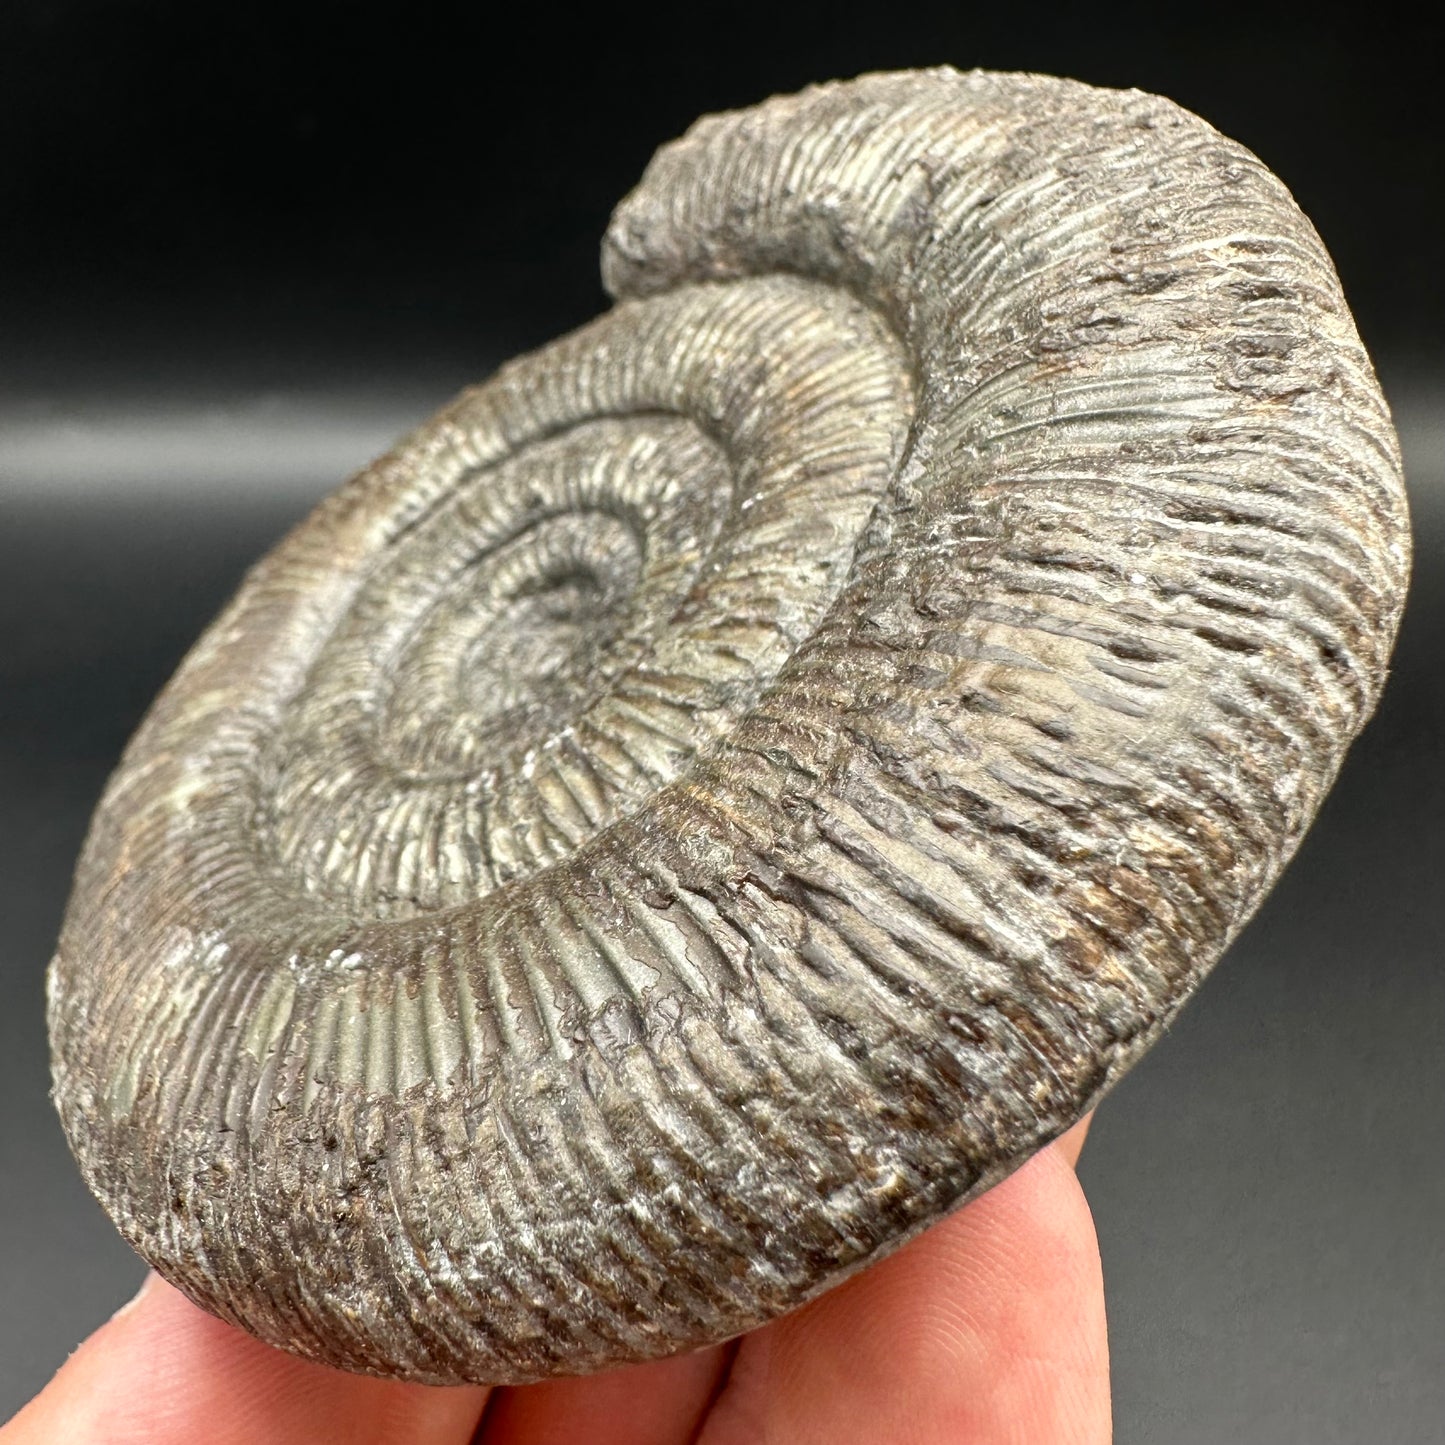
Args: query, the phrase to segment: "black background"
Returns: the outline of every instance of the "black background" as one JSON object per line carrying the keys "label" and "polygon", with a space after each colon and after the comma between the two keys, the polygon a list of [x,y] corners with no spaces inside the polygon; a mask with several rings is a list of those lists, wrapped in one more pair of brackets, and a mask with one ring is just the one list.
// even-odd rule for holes
{"label": "black background", "polygon": [[564,9],[558,6],[146,5],[49,0],[8,0],[0,39],[4,290],[27,340],[87,333],[98,366],[142,334],[175,344],[167,329],[265,343],[279,327],[313,332],[310,354],[360,367],[381,363],[404,331],[462,346],[477,336],[508,355],[582,322],[603,304],[594,258],[604,220],[658,145],[702,114],[863,70],[937,64],[1035,70],[1166,93],[1256,151],[1290,186],[1331,247],[1368,346],[1394,353],[1427,350],[1445,322],[1440,220],[1439,32],[1402,25],[1378,5],[1349,14],[1302,6],[743,5]]}
{"label": "black background", "polygon": [[83,1191],[46,1104],[41,980],[87,813],[138,714],[245,568],[317,496],[464,383],[602,309],[595,250],[608,214],[657,146],[702,113],[861,70],[944,63],[1038,70],[1167,93],[1259,153],[1289,184],[1329,245],[1400,422],[1418,528],[1416,582],[1390,691],[1295,866],[1194,1006],[1102,1112],[1082,1170],[1098,1216],[1109,1289],[1120,1441],[1445,1441],[1445,985],[1440,971],[1445,617],[1445,374],[1442,370],[1440,38],[1372,7],[1338,18],[1297,7],[792,7],[562,8],[146,5],[8,1],[0,18],[0,900],[0,1303],[0,1419],[138,1282],[140,1271]]}

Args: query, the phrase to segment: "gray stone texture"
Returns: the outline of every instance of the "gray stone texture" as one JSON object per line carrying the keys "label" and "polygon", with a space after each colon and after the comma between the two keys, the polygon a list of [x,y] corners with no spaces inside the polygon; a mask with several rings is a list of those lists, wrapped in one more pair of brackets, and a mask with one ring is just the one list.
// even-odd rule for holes
{"label": "gray stone texture", "polygon": [[85,1177],[131,1244],[198,1303],[283,1348],[349,1368],[433,1381],[523,1381],[668,1354],[747,1330],[818,1293],[1005,1175],[1094,1104],[1162,1030],[1256,907],[1299,841],[1381,686],[1408,574],[1408,529],[1395,433],[1326,253],[1283,187],[1254,157],[1169,101],[1041,77],[939,71],[863,77],[704,121],[657,155],[603,242],[611,312],[472,389],[326,501],[254,570],[151,709],[111,782],[85,847],[49,987],[57,1103]]}

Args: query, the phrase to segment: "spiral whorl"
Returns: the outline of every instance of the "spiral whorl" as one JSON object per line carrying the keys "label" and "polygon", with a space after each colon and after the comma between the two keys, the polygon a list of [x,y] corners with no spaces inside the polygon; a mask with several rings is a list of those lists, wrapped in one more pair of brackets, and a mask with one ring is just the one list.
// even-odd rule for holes
{"label": "spiral whorl", "polygon": [[734,1334],[807,1299],[1006,1173],[1081,1115],[1158,1034],[1259,902],[1295,846],[1378,693],[1402,604],[1409,539],[1393,429],[1325,251],[1283,188],[1251,155],[1168,101],[1039,77],[939,72],[870,76],[703,121],[660,154],[611,222],[602,264],[615,309],[469,392],[328,500],[256,568],[156,702],[112,779],[87,841],[50,982],[57,1103],[86,1178],[133,1245],[199,1303],[276,1344],[334,1364],[426,1380],[523,1380],[669,1353]]}

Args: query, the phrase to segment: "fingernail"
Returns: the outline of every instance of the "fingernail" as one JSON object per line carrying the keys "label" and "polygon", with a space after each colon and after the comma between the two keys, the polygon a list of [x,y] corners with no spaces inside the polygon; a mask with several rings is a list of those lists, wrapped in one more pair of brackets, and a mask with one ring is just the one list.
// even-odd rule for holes
{"label": "fingernail", "polygon": [[149,1271],[136,1294],[116,1310],[110,1318],[111,1323],[118,1321],[137,1307],[142,1301],[154,1285],[159,1284],[159,1276],[153,1271]]}

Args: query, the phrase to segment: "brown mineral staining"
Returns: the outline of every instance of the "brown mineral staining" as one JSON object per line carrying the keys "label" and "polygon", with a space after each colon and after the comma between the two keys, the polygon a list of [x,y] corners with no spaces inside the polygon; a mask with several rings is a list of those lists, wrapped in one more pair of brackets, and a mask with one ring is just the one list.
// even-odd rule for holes
{"label": "brown mineral staining", "polygon": [[1002,1176],[1079,1117],[1159,1033],[1273,883],[1375,701],[1402,606],[1409,544],[1395,435],[1325,252],[1280,183],[1249,154],[1167,100],[1038,77],[940,72],[870,76],[706,120],[659,154],[611,222],[602,257],[614,310],[467,393],[330,499],[258,566],[155,704],[112,780],[86,845],[50,982],[56,1099],[85,1176],[129,1241],[193,1299],[278,1345],[338,1365],[435,1381],[520,1381],[662,1355],[733,1335],[809,1298]]}

